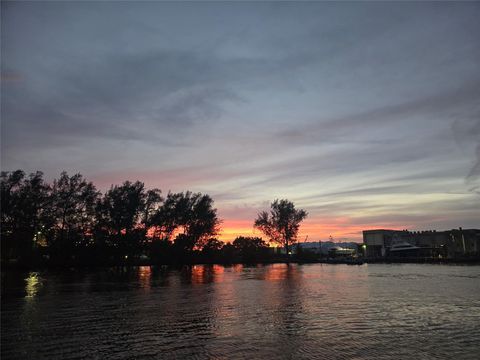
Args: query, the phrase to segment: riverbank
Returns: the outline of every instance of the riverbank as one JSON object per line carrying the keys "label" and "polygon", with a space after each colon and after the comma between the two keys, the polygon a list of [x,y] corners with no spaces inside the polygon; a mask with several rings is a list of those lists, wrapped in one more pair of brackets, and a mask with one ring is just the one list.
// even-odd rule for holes
{"label": "riverbank", "polygon": [[311,260],[313,259],[304,260],[292,258],[289,262],[284,259],[273,259],[265,261],[247,262],[238,261],[224,262],[213,261],[207,262],[169,262],[157,263],[144,260],[116,262],[96,263],[81,263],[77,262],[69,263],[56,263],[40,262],[28,264],[15,262],[9,263],[2,263],[1,266],[2,271],[15,270],[40,270],[68,268],[99,268],[139,266],[166,266],[176,268],[184,266],[203,265],[220,265],[224,266],[245,265],[249,266],[279,264],[334,264],[353,265],[376,264],[425,264],[448,265],[454,264],[463,265],[480,265],[480,258],[442,259],[365,259],[361,258],[343,259],[337,259],[331,258]]}

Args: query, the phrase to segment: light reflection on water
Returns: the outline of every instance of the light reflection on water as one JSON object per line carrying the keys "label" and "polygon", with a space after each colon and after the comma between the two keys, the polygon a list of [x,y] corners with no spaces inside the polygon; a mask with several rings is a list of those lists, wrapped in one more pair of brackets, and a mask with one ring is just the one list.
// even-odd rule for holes
{"label": "light reflection on water", "polygon": [[28,298],[33,298],[38,293],[40,286],[41,288],[41,283],[39,278],[39,274],[36,272],[30,272],[28,276],[25,280],[26,284],[25,289],[26,294],[25,297]]}
{"label": "light reflection on water", "polygon": [[366,265],[362,266],[273,264],[266,266],[193,266],[176,269],[161,267],[115,268],[92,271],[36,272],[25,274],[10,274],[2,299],[2,358],[23,359],[40,359],[99,358],[103,359],[156,358],[227,358],[372,359],[448,358],[473,359],[478,358],[480,331],[480,266],[396,265]]}
{"label": "light reflection on water", "polygon": [[150,266],[139,266],[138,269],[138,280],[140,284],[140,286],[146,290],[150,290],[151,286],[151,277],[152,273],[151,268]]}

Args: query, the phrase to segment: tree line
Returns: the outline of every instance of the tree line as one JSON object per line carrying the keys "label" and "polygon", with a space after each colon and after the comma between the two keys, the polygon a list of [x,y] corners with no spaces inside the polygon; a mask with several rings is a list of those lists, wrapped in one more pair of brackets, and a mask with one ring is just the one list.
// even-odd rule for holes
{"label": "tree line", "polygon": [[[10,172],[2,172],[0,180],[1,194],[1,243],[2,263],[72,265],[107,265],[148,263],[169,264],[208,262],[258,262],[275,261],[278,257],[261,237],[238,237],[231,243],[225,243],[217,239],[220,232],[221,221],[218,217],[213,199],[207,194],[184,192],[163,194],[159,189],[147,189],[144,183],[126,181],[119,185],[113,185],[103,194],[80,174],[69,175],[65,171],[51,183],[45,182],[42,171],[28,174],[21,170]],[[288,257],[290,245],[295,241],[300,222],[307,216],[305,211],[295,209],[293,203],[286,200],[275,200],[272,204],[270,213],[261,211],[254,223],[268,238],[284,247]]]}

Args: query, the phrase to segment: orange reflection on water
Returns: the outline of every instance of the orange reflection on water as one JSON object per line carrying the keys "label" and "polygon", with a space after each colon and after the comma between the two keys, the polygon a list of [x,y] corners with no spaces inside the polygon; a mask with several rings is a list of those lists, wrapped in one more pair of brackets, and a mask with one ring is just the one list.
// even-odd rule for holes
{"label": "orange reflection on water", "polygon": [[242,264],[234,264],[232,268],[235,273],[241,273],[243,271],[244,265]]}
{"label": "orange reflection on water", "polygon": [[196,285],[203,284],[220,281],[223,276],[224,271],[224,267],[219,265],[195,265],[191,267],[191,283]]}
{"label": "orange reflection on water", "polygon": [[151,286],[151,281],[152,271],[150,266],[140,266],[138,269],[138,277],[139,283],[141,287],[147,290],[150,290]]}
{"label": "orange reflection on water", "polygon": [[299,278],[300,274],[298,269],[298,265],[294,264],[273,264],[265,267],[265,271],[263,273],[263,280],[271,281],[286,280],[293,280]]}

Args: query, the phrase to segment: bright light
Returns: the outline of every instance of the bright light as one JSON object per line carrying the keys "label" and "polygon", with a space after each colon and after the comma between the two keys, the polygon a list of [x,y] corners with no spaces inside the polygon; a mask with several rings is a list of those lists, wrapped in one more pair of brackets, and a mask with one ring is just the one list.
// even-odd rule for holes
{"label": "bright light", "polygon": [[35,272],[31,272],[27,278],[25,279],[26,283],[26,289],[25,287],[26,293],[26,297],[29,298],[34,298],[37,293],[41,284],[38,275],[39,274]]}

